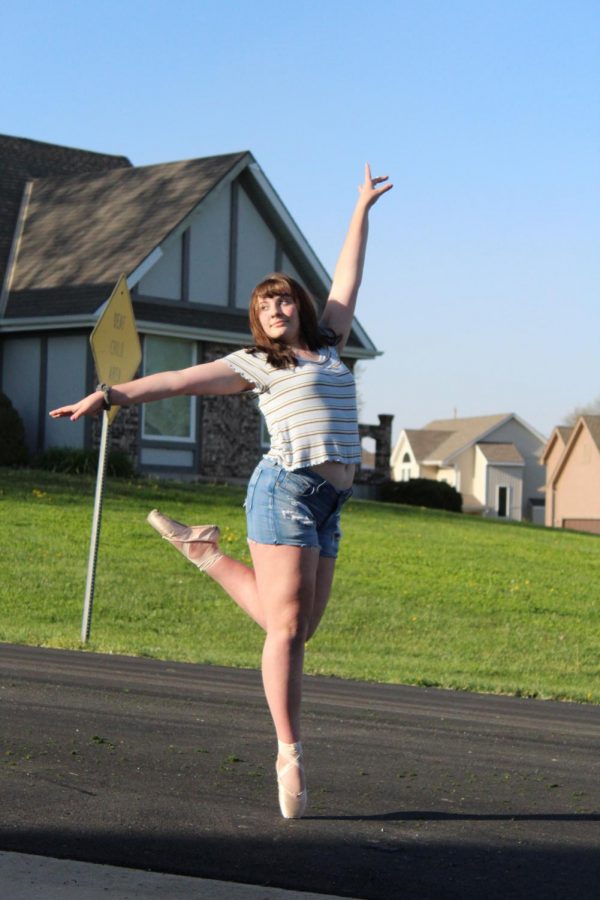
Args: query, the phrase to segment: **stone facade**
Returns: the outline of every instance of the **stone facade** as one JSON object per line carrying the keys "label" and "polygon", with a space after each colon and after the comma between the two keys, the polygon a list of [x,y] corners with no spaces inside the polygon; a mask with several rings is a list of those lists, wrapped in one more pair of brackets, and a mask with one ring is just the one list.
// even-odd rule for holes
{"label": "stone facade", "polygon": [[[200,475],[217,478],[247,478],[262,455],[260,440],[261,417],[254,395],[249,393],[230,396],[205,397],[201,399]],[[230,345],[206,344],[203,348],[203,362],[210,362],[233,352]]]}

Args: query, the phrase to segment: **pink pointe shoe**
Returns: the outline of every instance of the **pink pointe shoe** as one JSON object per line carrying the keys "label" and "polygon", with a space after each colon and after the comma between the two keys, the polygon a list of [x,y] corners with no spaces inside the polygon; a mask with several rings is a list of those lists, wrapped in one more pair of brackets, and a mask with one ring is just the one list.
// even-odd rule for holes
{"label": "pink pointe shoe", "polygon": [[[166,540],[170,542],[187,559],[201,571],[205,571],[224,556],[218,549],[217,542],[220,535],[220,530],[217,525],[195,526],[187,526],[163,514],[155,508],[149,514],[146,521]],[[194,555],[190,556],[190,549],[193,544],[204,544],[201,550],[195,549]]]}
{"label": "pink pointe shoe", "polygon": [[303,751],[301,742],[288,744],[278,741],[278,747],[279,755],[287,761],[280,768],[276,768],[279,796],[279,802],[281,813],[284,818],[301,818],[305,811],[308,797],[306,786],[299,792],[292,791],[285,783],[285,777],[294,768],[299,769],[303,782],[304,780]]}

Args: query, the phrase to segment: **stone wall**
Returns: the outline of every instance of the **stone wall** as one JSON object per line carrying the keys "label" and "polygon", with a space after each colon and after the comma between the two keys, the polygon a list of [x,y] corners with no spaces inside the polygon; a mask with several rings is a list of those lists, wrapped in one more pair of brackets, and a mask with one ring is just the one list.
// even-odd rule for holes
{"label": "stone wall", "polygon": [[[260,445],[260,413],[253,393],[246,393],[239,395],[202,398],[200,411],[201,431],[200,457],[201,461],[199,474],[209,477],[220,478],[247,478],[264,452]],[[209,362],[226,355],[232,351],[229,345],[208,344],[204,346],[203,362]]]}

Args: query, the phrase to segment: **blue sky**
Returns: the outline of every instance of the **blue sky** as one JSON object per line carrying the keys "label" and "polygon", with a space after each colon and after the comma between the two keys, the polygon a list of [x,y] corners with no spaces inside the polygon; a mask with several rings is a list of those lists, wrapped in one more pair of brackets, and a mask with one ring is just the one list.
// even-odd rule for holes
{"label": "blue sky", "polygon": [[545,435],[572,409],[600,395],[600,5],[594,0],[398,0],[394,2],[233,0],[110,0],[93,4],[60,0],[26,0],[3,9],[0,42],[0,129],[3,133],[127,156],[137,165],[250,149],[327,269],[332,272],[366,159],[377,173],[388,173],[396,186],[372,212],[369,250],[357,316],[384,356],[360,366],[361,420],[374,422],[379,412],[395,414],[395,429],[420,426],[434,418],[516,412]]}

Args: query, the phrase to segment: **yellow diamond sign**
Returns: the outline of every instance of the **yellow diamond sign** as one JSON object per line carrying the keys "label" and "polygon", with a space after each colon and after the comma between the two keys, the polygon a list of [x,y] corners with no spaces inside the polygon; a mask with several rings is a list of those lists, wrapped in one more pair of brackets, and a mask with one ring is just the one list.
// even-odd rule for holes
{"label": "yellow diamond sign", "polygon": [[[99,382],[111,385],[122,383],[131,380],[138,369],[142,356],[140,340],[137,331],[133,309],[125,275],[122,274],[105,308],[99,318],[89,338],[96,371]],[[113,406],[108,414],[110,424],[119,412],[119,406]]]}

